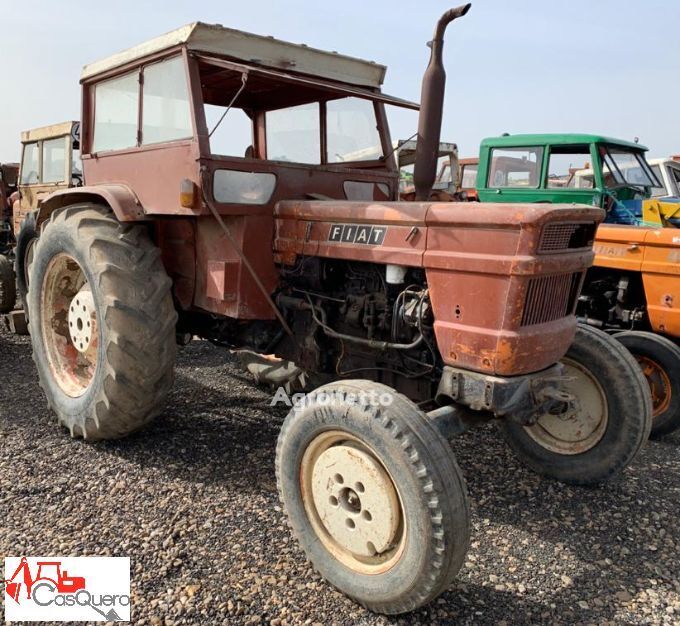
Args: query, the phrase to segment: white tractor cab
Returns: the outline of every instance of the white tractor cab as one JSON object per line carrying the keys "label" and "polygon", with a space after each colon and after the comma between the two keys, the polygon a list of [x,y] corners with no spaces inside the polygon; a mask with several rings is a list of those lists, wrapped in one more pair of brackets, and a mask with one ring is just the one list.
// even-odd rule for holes
{"label": "white tractor cab", "polygon": [[663,187],[656,187],[652,188],[652,197],[657,198],[669,198],[680,199],[680,156],[677,155],[672,157],[648,159],[648,162],[658,179],[663,183]]}

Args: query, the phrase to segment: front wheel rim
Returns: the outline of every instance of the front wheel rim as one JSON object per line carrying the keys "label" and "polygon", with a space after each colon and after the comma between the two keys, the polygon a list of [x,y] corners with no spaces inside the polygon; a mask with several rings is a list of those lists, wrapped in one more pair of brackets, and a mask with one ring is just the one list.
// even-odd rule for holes
{"label": "front wheel rim", "polygon": [[300,466],[300,483],[304,508],[314,531],[325,549],[339,561],[358,574],[381,574],[392,568],[401,557],[404,549],[406,527],[402,501],[393,480],[373,449],[352,434],[342,431],[327,431],[314,438],[306,448]]}
{"label": "front wheel rim", "polygon": [[40,309],[42,336],[51,376],[63,393],[71,397],[79,397],[86,391],[93,379],[96,371],[99,349],[99,342],[96,310],[93,296],[84,272],[76,260],[67,254],[61,253],[54,256],[49,262],[42,281]]}
{"label": "front wheel rim", "polygon": [[608,421],[608,405],[605,391],[591,371],[576,361],[568,358],[563,358],[565,381],[562,389],[575,397],[575,404],[562,413],[556,414],[547,413],[540,416],[534,424],[524,427],[527,434],[537,443],[547,450],[564,455],[574,455],[586,452],[598,444],[606,432]]}

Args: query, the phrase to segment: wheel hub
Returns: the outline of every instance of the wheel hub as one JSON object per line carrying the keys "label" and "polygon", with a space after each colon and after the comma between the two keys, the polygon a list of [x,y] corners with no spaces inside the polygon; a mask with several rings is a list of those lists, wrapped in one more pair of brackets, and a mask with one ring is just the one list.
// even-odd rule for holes
{"label": "wheel hub", "polygon": [[51,259],[46,269],[40,285],[40,300],[38,311],[43,343],[52,377],[59,386],[62,392],[71,397],[81,396],[89,386],[93,379],[97,368],[99,344],[94,298],[83,271],[75,259],[64,253],[59,253]]}
{"label": "wheel hub", "polygon": [[74,346],[79,352],[84,353],[89,349],[92,339],[95,333],[95,322],[96,318],[94,300],[89,285],[85,285],[75,296],[71,301],[68,313],[68,322],[70,338]]}
{"label": "wheel hub", "polygon": [[671,401],[671,382],[666,372],[660,364],[650,358],[640,355],[635,355],[636,359],[640,365],[650,387],[653,405],[653,417],[657,417],[667,410]]}
{"label": "wheel hub", "polygon": [[394,542],[400,523],[401,514],[398,497],[390,477],[371,454],[349,443],[334,446],[321,453],[314,464],[311,478],[312,498],[320,519],[328,532],[338,544],[355,555],[372,557],[390,548]]}
{"label": "wheel hub", "polygon": [[574,398],[573,402],[568,404],[565,411],[556,413],[547,412],[540,416],[533,425],[525,427],[528,434],[543,447],[553,452],[566,455],[580,454],[593,448],[600,441],[606,430],[608,422],[608,407],[605,393],[593,374],[576,362],[565,358],[563,362],[565,374],[564,390]]}

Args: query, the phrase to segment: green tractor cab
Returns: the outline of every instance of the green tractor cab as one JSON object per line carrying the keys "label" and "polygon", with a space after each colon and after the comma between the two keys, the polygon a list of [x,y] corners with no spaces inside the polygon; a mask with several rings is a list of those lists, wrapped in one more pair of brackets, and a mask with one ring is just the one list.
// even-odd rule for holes
{"label": "green tractor cab", "polygon": [[589,134],[521,134],[483,139],[480,149],[477,189],[480,202],[535,202],[591,204],[606,209],[607,215],[606,222],[633,225],[678,226],[680,221],[674,218],[680,203],[660,201],[652,198],[652,190],[663,185],[645,159],[646,147],[636,143]]}

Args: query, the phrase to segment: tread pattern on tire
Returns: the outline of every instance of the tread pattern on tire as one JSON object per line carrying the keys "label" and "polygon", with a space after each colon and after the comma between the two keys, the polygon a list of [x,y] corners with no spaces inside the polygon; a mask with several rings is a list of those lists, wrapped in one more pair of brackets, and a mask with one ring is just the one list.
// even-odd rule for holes
{"label": "tread pattern on tire", "polygon": [[[106,325],[106,345],[100,347],[105,353],[103,374],[90,410],[84,415],[70,415],[58,410],[51,398],[49,385],[45,383],[34,344],[33,356],[40,373],[40,384],[60,422],[67,427],[73,437],[80,436],[92,440],[122,437],[144,426],[161,411],[166,397],[173,384],[176,347],[175,338],[176,313],[171,296],[171,282],[160,260],[160,250],[152,243],[143,226],[119,223],[108,208],[90,204],[69,206],[52,214],[36,244],[34,260],[38,258],[46,236],[54,225],[64,225],[76,232],[98,282],[92,287],[98,291],[104,315],[97,320]],[[37,288],[29,284],[30,309],[38,311]]]}
{"label": "tread pattern on tire", "polygon": [[[627,440],[622,444],[626,450],[625,454],[621,454],[615,463],[609,463],[605,471],[600,469],[589,474],[589,468],[584,461],[584,455],[594,454],[598,446],[582,454],[573,456],[573,467],[568,471],[563,467],[558,469],[545,459],[541,460],[536,459],[526,446],[539,446],[527,434],[520,431],[521,426],[510,422],[502,421],[505,437],[510,446],[525,465],[538,473],[555,478],[569,484],[580,485],[592,485],[606,482],[624,469],[637,455],[649,436],[652,424],[652,402],[648,384],[636,360],[624,346],[603,332],[585,325],[579,325],[577,332],[581,334],[583,341],[595,346],[600,353],[614,353],[621,359],[623,367],[616,372],[618,389],[625,390],[629,399],[627,404],[641,407],[640,413],[646,417],[639,422],[633,422],[626,431]],[[551,454],[545,451],[546,457]],[[557,458],[567,458],[553,455]]]}
{"label": "tread pattern on tire", "polygon": [[15,268],[17,288],[23,306],[26,311],[27,308],[26,301],[28,289],[28,284],[26,278],[26,269],[25,264],[27,260],[26,255],[29,243],[38,236],[36,224],[36,212],[33,211],[27,214],[20,226],[19,231],[16,235],[15,264]]}
{"label": "tread pattern on tire", "polygon": [[[464,516],[469,520],[469,504],[466,487],[459,470],[446,477],[431,472],[421,459],[412,437],[417,438],[420,445],[428,448],[434,458],[442,461],[453,456],[451,450],[442,448],[450,445],[427,420],[413,414],[411,401],[403,395],[384,385],[365,380],[347,380],[325,385],[309,393],[307,399],[312,402],[319,393],[328,391],[329,387],[345,389],[349,392],[389,391],[395,399],[388,414],[381,406],[364,405],[360,408],[371,415],[372,420],[382,428],[402,448],[420,482],[423,498],[429,508],[432,537],[430,568],[421,587],[412,596],[399,601],[386,604],[372,603],[356,599],[361,605],[370,610],[387,614],[398,614],[414,610],[432,600],[449,586],[458,572],[469,545],[469,525],[466,531],[466,541],[457,543],[450,535],[453,529],[447,529],[445,525],[452,517],[441,503],[455,503],[457,494],[464,493]],[[290,420],[286,419],[277,442],[276,469],[278,493],[283,509],[288,512],[281,486],[281,451]],[[426,441],[415,432],[410,424],[415,418],[425,426],[424,431],[431,434]],[[291,516],[287,514],[288,524],[298,539],[306,531],[294,525]],[[446,551],[446,540],[454,543],[458,549]],[[306,555],[317,572],[321,573],[316,563]],[[441,555],[448,555],[446,562]]]}
{"label": "tread pattern on tire", "polygon": [[[667,337],[655,333],[644,331],[624,331],[615,335],[615,338],[620,341],[624,338],[622,343],[627,351],[632,352],[626,345],[624,337],[633,335],[639,338],[645,338],[666,349],[670,355],[674,355],[680,367],[680,348],[677,344]],[[653,439],[662,437],[675,431],[680,428],[680,410],[674,414],[670,414],[663,422],[659,422],[657,417],[652,422],[650,436]],[[671,381],[671,385],[677,382],[676,378],[669,374]]]}

